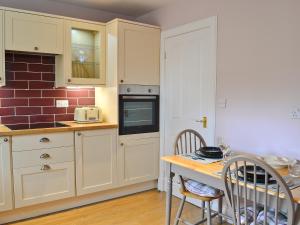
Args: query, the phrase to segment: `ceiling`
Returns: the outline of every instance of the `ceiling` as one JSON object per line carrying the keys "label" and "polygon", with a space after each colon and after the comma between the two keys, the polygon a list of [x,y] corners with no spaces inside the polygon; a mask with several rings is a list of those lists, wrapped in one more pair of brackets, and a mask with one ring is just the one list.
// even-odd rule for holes
{"label": "ceiling", "polygon": [[137,17],[159,8],[171,2],[176,1],[174,0],[50,0],[53,1],[67,3],[81,6],[89,8],[98,9],[106,11],[120,14],[135,17]]}

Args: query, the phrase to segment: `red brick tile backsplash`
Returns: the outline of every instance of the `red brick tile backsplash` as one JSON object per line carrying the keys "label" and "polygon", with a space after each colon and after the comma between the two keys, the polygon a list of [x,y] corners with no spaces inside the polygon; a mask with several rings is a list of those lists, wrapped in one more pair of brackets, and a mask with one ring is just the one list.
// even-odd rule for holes
{"label": "red brick tile backsplash", "polygon": [[[0,122],[3,124],[10,125],[10,127],[23,128],[36,128],[59,121],[73,120],[74,116],[74,110],[76,106],[95,105],[95,88],[74,88],[70,89],[64,88],[54,88],[55,74],[54,75],[55,66],[55,57],[53,56],[11,52],[6,52],[5,58],[6,62],[6,86],[0,88]],[[69,108],[56,108],[56,100],[69,100]]]}

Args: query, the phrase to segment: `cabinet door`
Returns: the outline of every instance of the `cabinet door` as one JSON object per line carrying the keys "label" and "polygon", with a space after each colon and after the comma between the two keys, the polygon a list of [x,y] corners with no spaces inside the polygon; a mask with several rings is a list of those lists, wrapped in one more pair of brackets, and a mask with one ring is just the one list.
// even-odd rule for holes
{"label": "cabinet door", "polygon": [[120,147],[118,159],[119,159],[119,175],[121,184],[124,185],[154,180],[158,178],[159,164],[159,138],[145,138],[137,139],[128,137],[123,139],[120,143]]}
{"label": "cabinet door", "polygon": [[4,14],[2,10],[0,10],[0,86],[4,86],[5,84],[5,61],[4,40]]}
{"label": "cabinet door", "polygon": [[76,162],[76,180],[77,194],[82,195],[96,192],[104,190],[109,189],[115,186],[116,182],[116,156],[117,138],[116,140],[117,132],[115,128],[114,129],[102,130],[85,131],[81,132],[79,131],[75,133]]}
{"label": "cabinet door", "polygon": [[119,79],[120,83],[129,84],[154,85],[159,85],[159,80],[160,56],[159,58],[160,50],[160,29],[154,28],[122,22],[120,22],[119,29],[119,52],[118,56],[119,64]]}
{"label": "cabinet door", "polygon": [[66,163],[48,164],[38,166],[22,168],[18,169],[14,169],[14,180],[15,202],[15,207],[18,208],[31,205],[52,201],[75,196],[75,177],[74,162],[64,162]]}
{"label": "cabinet door", "polygon": [[12,177],[11,170],[11,166],[10,145],[10,139],[7,137],[0,137],[0,211],[12,210],[12,184],[11,175]]}
{"label": "cabinet door", "polygon": [[45,53],[59,54],[63,54],[63,20],[61,19],[44,16],[37,15],[25,13],[15,12],[9,11],[5,11],[5,49],[10,50]]}
{"label": "cabinet door", "polygon": [[105,84],[105,26],[103,25],[82,22],[67,20],[69,21],[65,21],[65,35],[66,39],[65,46],[65,63],[66,83],[68,84],[91,85],[98,85]]}

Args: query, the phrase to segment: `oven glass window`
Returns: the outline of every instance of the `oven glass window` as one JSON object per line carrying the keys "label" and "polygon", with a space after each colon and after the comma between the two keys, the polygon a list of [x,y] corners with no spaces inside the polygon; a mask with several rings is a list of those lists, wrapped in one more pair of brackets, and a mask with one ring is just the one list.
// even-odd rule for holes
{"label": "oven glass window", "polygon": [[155,119],[153,114],[154,112],[154,106],[155,108],[154,102],[141,102],[135,101],[137,102],[124,102],[124,116],[123,114],[124,122],[124,127],[132,127],[149,126],[153,125],[155,123],[154,119]]}

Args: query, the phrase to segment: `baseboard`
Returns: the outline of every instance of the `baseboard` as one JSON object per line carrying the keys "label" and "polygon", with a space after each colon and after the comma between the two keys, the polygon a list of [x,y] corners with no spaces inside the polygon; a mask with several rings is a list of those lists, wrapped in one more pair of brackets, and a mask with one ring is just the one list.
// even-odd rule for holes
{"label": "baseboard", "polygon": [[70,209],[79,207],[103,201],[125,196],[157,188],[157,181],[149,181],[151,182],[146,182],[128,186],[87,195],[70,198],[37,205],[22,208],[0,213],[0,224],[2,224],[31,218],[49,214]]}

